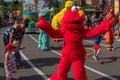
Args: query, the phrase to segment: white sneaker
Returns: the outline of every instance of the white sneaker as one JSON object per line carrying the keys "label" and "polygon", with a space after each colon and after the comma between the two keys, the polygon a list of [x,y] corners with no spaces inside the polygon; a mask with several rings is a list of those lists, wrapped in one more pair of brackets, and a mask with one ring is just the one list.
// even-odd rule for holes
{"label": "white sneaker", "polygon": [[93,59],[97,61],[98,59],[96,55],[93,55]]}

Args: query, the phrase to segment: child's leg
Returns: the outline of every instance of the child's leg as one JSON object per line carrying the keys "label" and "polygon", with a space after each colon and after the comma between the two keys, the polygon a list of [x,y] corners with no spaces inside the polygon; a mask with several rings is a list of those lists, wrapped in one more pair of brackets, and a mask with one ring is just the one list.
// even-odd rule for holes
{"label": "child's leg", "polygon": [[10,80],[11,79],[11,75],[12,75],[10,72],[6,71],[6,80]]}
{"label": "child's leg", "polygon": [[15,59],[16,63],[20,63],[21,61],[21,56],[19,50],[20,49],[17,49],[15,55]]}
{"label": "child's leg", "polygon": [[96,56],[96,60],[98,60],[98,56],[100,53],[101,49],[99,48],[96,53],[95,56]]}
{"label": "child's leg", "polygon": [[94,60],[98,60],[98,55],[100,47],[100,45],[98,44],[94,44],[94,53],[93,58]]}
{"label": "child's leg", "polygon": [[101,49],[98,49],[96,53],[97,55],[100,54]]}
{"label": "child's leg", "polygon": [[21,62],[21,56],[19,50],[20,49],[17,49],[15,54],[14,55],[14,61],[15,59],[17,69],[19,69],[23,67],[22,63]]}

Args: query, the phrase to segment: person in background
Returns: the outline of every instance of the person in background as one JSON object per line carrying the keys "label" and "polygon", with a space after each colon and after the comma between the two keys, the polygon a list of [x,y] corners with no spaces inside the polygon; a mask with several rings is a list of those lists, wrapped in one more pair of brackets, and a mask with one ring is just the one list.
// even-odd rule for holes
{"label": "person in background", "polygon": [[114,25],[109,31],[105,33],[106,38],[107,50],[109,51],[113,50],[112,51],[116,49],[113,47],[114,39],[114,27],[119,21],[118,17],[114,14],[114,9],[112,7],[107,15],[106,13],[106,18],[104,19],[109,20],[111,17],[111,15],[113,20],[114,18]]}
{"label": "person in background", "polygon": [[[12,44],[13,41],[16,40],[19,42],[18,48],[20,47],[21,44],[25,33],[25,27],[28,25],[29,21],[25,16],[23,19],[23,20],[18,19],[14,21],[16,22],[14,24],[10,26],[10,28],[6,31],[5,32],[3,36],[4,43],[5,47],[7,44]],[[21,58],[20,54],[19,49],[18,50],[17,48],[15,56],[16,66],[17,64],[17,69],[19,69],[21,64]]]}

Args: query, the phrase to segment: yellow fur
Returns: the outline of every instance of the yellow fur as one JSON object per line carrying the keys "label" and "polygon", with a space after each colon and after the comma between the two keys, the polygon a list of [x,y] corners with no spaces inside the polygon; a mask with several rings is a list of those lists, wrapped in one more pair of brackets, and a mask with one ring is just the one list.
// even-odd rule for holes
{"label": "yellow fur", "polygon": [[72,6],[74,6],[74,2],[69,0],[67,2],[66,0],[65,6],[61,11],[54,16],[52,20],[52,24],[53,28],[57,30],[58,29],[61,27],[61,21],[66,12],[71,9]]}

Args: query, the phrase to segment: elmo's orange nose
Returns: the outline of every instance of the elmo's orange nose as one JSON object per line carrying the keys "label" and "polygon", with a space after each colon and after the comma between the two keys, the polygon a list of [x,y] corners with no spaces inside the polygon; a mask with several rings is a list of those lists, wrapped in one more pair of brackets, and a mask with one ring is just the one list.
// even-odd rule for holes
{"label": "elmo's orange nose", "polygon": [[84,17],[85,16],[85,12],[83,10],[79,10],[78,12],[80,16]]}

